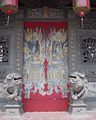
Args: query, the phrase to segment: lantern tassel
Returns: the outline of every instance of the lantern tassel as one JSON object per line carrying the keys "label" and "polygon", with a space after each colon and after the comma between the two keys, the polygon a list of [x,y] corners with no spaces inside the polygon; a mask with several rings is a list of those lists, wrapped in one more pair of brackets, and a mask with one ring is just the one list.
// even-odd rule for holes
{"label": "lantern tassel", "polygon": [[81,27],[83,30],[83,25],[84,19],[82,16],[81,21]]}
{"label": "lantern tassel", "polygon": [[9,25],[9,21],[10,17],[8,14],[7,23],[7,27]]}

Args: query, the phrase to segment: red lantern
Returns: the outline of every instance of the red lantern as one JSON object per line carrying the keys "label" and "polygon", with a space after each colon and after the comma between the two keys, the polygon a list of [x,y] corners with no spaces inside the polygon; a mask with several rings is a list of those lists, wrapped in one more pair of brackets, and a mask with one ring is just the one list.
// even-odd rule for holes
{"label": "red lantern", "polygon": [[17,12],[18,8],[18,0],[1,0],[1,6],[0,7],[1,11],[2,11],[7,14],[10,15]]}
{"label": "red lantern", "polygon": [[82,21],[83,19],[83,18],[85,15],[86,14],[90,11],[90,0],[73,0],[73,8],[74,12],[80,16],[81,18]]}
{"label": "red lantern", "polygon": [[7,14],[8,14],[7,26],[9,23],[9,15],[10,15],[17,12],[18,8],[18,0],[0,0],[0,7],[1,11]]}
{"label": "red lantern", "polygon": [[80,16],[80,17],[84,17],[86,13],[87,14],[89,12],[90,8],[90,0],[73,0],[73,8],[74,12]]}

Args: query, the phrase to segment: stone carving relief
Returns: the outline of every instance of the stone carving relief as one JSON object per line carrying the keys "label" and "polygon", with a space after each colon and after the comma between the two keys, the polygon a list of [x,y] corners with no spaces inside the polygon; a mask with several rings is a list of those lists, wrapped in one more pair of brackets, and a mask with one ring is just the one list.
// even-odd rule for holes
{"label": "stone carving relief", "polygon": [[[81,34],[80,32],[79,41],[78,48],[78,52],[81,57],[82,58],[78,59],[78,63],[79,71],[83,71],[85,73],[86,77],[87,78],[89,82],[93,82],[96,81],[96,66],[95,68],[96,60],[96,40],[95,31],[93,31],[93,37],[90,32],[91,31],[87,32],[86,31],[84,32],[83,30]],[[86,35],[89,34],[88,36]]]}

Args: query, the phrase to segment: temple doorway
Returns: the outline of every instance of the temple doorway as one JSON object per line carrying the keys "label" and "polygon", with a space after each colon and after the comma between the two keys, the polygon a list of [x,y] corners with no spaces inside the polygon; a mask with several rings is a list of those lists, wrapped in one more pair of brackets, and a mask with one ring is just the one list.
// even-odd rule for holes
{"label": "temple doorway", "polygon": [[67,22],[25,22],[24,25],[25,30],[24,31],[24,55],[23,80],[23,100],[22,98],[23,103],[23,107],[25,112],[40,111],[67,111],[69,102],[68,83],[68,49],[67,30]]}

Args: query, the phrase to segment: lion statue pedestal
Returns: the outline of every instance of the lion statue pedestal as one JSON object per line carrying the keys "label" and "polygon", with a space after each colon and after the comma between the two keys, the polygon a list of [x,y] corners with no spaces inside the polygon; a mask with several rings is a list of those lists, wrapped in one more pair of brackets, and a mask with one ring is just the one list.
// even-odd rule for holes
{"label": "lion statue pedestal", "polygon": [[83,72],[82,74],[78,72],[75,72],[69,76],[70,80],[69,78],[70,89],[71,101],[69,108],[69,112],[74,114],[74,113],[78,114],[76,113],[82,113],[87,111],[87,106],[84,102],[84,101],[88,94],[88,82],[86,78],[85,79],[85,75]]}
{"label": "lion statue pedestal", "polygon": [[81,113],[85,113],[87,110],[87,104],[80,102],[82,103],[78,102],[80,103],[75,103],[69,104],[69,112],[73,114]]}
{"label": "lion statue pedestal", "polygon": [[16,115],[20,116],[22,114],[23,110],[22,109],[22,105],[20,103],[12,101],[13,100],[8,100],[7,104],[5,106],[6,114],[9,115],[13,115],[18,116]]}

